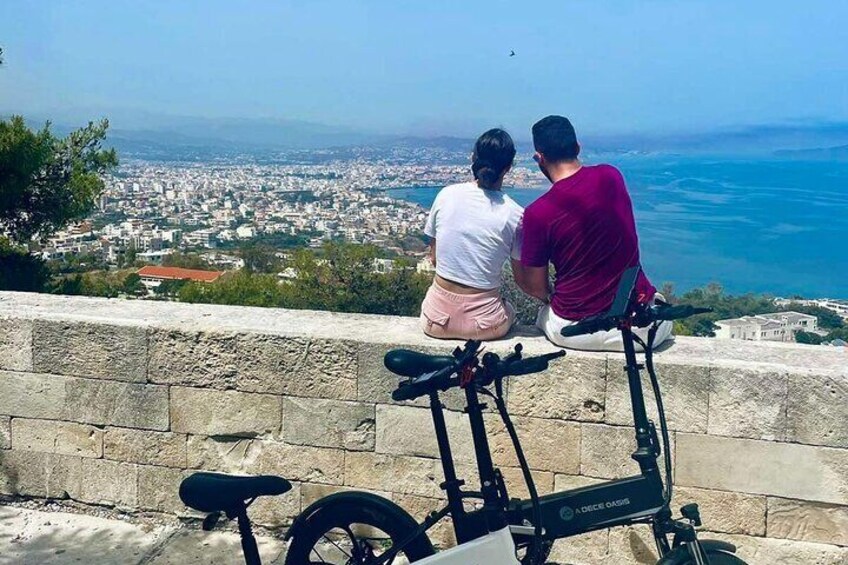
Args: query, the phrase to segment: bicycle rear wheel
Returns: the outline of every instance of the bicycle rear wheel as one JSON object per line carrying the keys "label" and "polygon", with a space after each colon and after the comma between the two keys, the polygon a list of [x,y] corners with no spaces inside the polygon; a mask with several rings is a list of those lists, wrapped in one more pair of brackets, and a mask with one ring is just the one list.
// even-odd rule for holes
{"label": "bicycle rear wheel", "polygon": [[[307,522],[291,543],[285,561],[285,565],[367,565],[394,546],[408,538],[412,530],[393,516],[373,507],[349,504],[335,508],[332,513],[321,514]],[[407,546],[389,563],[397,565],[418,560],[433,554],[432,549],[428,543],[420,543],[427,538],[423,534]]]}

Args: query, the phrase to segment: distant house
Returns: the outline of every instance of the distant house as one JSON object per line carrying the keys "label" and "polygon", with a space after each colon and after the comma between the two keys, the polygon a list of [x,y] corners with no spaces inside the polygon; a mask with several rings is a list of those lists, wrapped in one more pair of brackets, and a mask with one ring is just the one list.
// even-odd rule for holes
{"label": "distant house", "polygon": [[720,320],[714,323],[718,326],[715,337],[727,339],[736,339],[754,341],[780,341],[793,342],[797,331],[813,332],[817,331],[817,317],[797,312],[778,312],[753,316],[745,316],[740,318]]}
{"label": "distant house", "polygon": [[151,266],[144,266],[138,272],[142,283],[150,290],[157,288],[164,280],[184,280],[209,283],[214,282],[225,273],[221,271],[210,271],[173,267]]}

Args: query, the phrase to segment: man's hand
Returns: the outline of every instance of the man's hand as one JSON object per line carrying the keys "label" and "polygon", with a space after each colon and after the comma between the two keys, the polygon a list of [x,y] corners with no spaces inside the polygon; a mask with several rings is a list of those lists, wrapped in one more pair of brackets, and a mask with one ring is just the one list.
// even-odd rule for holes
{"label": "man's hand", "polygon": [[512,264],[513,275],[516,283],[523,292],[548,304],[550,293],[548,271],[548,267],[531,267],[523,266],[520,261],[513,259]]}

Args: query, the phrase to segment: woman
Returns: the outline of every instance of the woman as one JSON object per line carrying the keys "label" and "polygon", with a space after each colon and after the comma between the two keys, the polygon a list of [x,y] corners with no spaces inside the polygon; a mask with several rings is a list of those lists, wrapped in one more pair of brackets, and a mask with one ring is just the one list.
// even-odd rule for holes
{"label": "woman", "polygon": [[507,132],[494,128],[480,136],[475,145],[471,161],[474,181],[447,186],[439,192],[431,209],[424,232],[431,238],[431,256],[436,268],[435,278],[422,304],[421,322],[425,333],[432,337],[488,340],[500,338],[506,334],[515,320],[515,309],[500,296],[501,274],[504,263],[510,256],[517,262],[520,258],[520,245],[518,229],[524,209],[501,191],[505,174],[510,170],[516,153],[513,141]]}

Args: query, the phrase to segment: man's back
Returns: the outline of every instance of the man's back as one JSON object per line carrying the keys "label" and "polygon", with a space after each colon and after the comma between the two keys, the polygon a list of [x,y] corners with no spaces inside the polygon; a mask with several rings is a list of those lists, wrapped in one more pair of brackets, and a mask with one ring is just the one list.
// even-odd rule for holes
{"label": "man's back", "polygon": [[[612,303],[621,274],[628,268],[639,263],[639,249],[631,201],[620,172],[610,165],[583,166],[574,174],[554,184],[550,190],[527,208],[524,215],[524,239],[522,251],[522,264],[531,267],[546,267],[549,261],[556,267],[556,282],[551,307],[556,315],[566,320],[577,320],[606,311]],[[637,292],[641,301],[647,302],[655,295],[655,290],[643,273],[637,283]]]}

